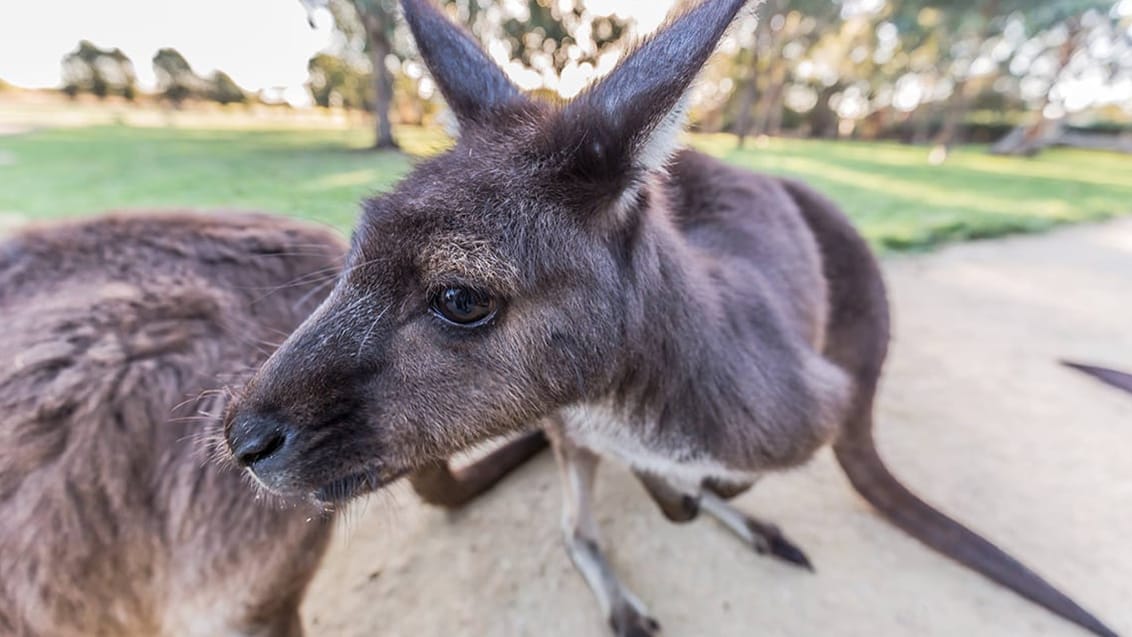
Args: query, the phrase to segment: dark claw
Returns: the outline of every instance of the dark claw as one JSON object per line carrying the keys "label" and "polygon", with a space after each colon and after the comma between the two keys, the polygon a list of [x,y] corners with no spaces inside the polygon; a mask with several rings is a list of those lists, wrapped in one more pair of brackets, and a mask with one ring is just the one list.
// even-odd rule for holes
{"label": "dark claw", "polygon": [[756,537],[754,548],[760,554],[769,554],[782,560],[813,572],[816,571],[809,559],[802,550],[786,538],[776,526],[762,523],[752,520],[747,520],[748,527]]}
{"label": "dark claw", "polygon": [[797,565],[810,571],[815,572],[813,565],[803,551],[780,535],[769,537],[769,553],[787,562]]}
{"label": "dark claw", "polygon": [[660,633],[660,624],[653,618],[640,613],[630,605],[626,604],[610,616],[609,623],[616,637],[654,637]]}

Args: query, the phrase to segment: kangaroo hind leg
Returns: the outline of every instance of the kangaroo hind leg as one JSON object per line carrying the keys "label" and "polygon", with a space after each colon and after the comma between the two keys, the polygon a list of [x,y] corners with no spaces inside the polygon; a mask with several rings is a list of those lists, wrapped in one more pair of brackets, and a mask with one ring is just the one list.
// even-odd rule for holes
{"label": "kangaroo hind leg", "polygon": [[804,552],[784,536],[777,526],[744,513],[729,504],[726,499],[747,490],[751,484],[737,485],[719,483],[709,479],[695,489],[683,488],[670,480],[654,474],[634,469],[634,474],[665,516],[674,523],[684,523],[695,519],[701,511],[708,513],[760,554],[771,556],[812,571],[812,564]]}
{"label": "kangaroo hind leg", "polygon": [[814,567],[806,554],[793,542],[785,536],[777,525],[745,513],[736,508],[719,495],[711,487],[705,487],[701,492],[699,508],[716,519],[746,543],[752,546],[757,553],[774,557],[814,572]]}

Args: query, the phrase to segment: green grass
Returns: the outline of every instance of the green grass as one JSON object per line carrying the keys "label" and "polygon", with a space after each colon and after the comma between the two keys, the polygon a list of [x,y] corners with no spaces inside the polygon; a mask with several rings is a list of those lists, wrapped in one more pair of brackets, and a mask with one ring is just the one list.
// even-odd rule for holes
{"label": "green grass", "polygon": [[[411,167],[407,156],[397,153],[373,153],[363,150],[368,137],[364,132],[287,130],[266,131],[107,127],[53,129],[0,139],[0,154],[8,153],[8,165],[0,167],[0,210],[36,219],[82,215],[108,209],[182,206],[260,209],[324,221],[343,229],[352,225],[360,198],[390,186]],[[403,135],[409,147],[420,151],[430,141],[422,131],[408,130]]]}
{"label": "green grass", "polygon": [[[353,224],[360,198],[388,187],[411,168],[412,159],[405,154],[365,152],[368,133],[333,130],[215,130],[104,126],[50,129],[0,139],[0,216],[36,219],[83,215],[106,209],[185,206],[263,209],[323,221],[345,230]],[[1059,223],[1099,219],[1132,210],[1132,157],[1084,151],[1054,150],[1032,159],[990,157],[980,148],[961,149],[940,166],[928,165],[926,149],[893,144],[778,140],[739,151],[730,135],[691,136],[692,145],[737,165],[805,179],[842,205],[874,245],[886,250],[920,248],[943,242],[1043,229]],[[441,149],[446,142],[434,131],[402,129],[399,136],[410,153],[425,154]]]}
{"label": "green grass", "polygon": [[772,139],[765,148],[737,150],[733,138],[726,136],[703,136],[694,141],[697,146],[732,163],[752,169],[801,178],[839,202],[874,246],[884,249],[914,249],[951,241],[995,237],[1013,233],[1038,231],[1063,223],[1097,220],[1132,211],[1132,156],[1066,149],[1050,149],[1034,159],[990,156],[981,146],[958,149],[941,165],[930,165],[926,148],[887,143],[837,143],[807,140]]}

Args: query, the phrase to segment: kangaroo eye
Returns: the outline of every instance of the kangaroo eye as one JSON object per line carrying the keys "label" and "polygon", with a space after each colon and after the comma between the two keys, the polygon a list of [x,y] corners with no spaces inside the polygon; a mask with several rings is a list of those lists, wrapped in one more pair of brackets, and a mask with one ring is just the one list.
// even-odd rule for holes
{"label": "kangaroo eye", "polygon": [[477,327],[486,323],[495,315],[497,307],[496,299],[489,294],[467,287],[449,287],[441,290],[434,299],[431,306],[432,311],[438,316],[449,323],[463,327]]}

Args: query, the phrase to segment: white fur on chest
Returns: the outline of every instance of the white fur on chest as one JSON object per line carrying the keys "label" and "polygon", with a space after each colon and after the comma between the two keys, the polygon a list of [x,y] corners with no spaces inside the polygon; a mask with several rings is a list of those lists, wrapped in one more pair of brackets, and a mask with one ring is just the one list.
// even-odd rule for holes
{"label": "white fur on chest", "polygon": [[697,487],[708,477],[732,483],[751,483],[758,474],[730,468],[706,453],[674,448],[667,448],[639,435],[608,406],[597,404],[583,404],[564,408],[560,412],[565,435],[572,443],[590,450],[601,456],[614,458],[637,470],[663,477],[687,487]]}

